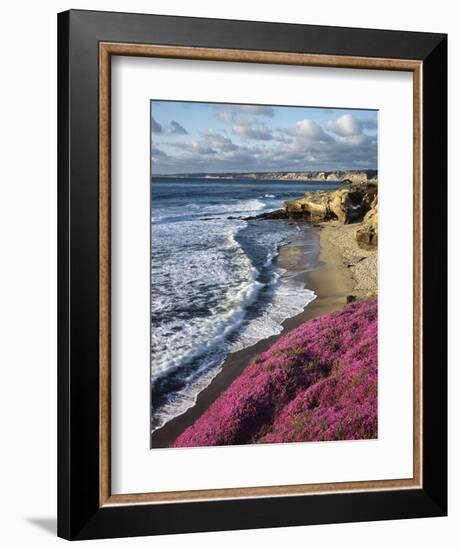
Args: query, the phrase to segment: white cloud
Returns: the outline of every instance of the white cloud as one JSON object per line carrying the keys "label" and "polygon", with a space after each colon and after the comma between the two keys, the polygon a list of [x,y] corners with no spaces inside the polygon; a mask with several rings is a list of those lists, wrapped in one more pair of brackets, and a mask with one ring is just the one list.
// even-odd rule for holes
{"label": "white cloud", "polygon": [[337,170],[374,168],[377,164],[377,139],[374,134],[368,135],[363,131],[365,123],[351,114],[341,116],[332,122],[322,125],[311,119],[302,119],[289,128],[274,128],[270,122],[247,111],[243,114],[241,108],[221,111],[217,116],[225,125],[225,130],[219,131],[213,128],[208,128],[199,139],[190,140],[185,134],[183,139],[176,139],[180,136],[167,140],[170,130],[163,130],[162,135],[154,134],[153,138],[155,146],[160,146],[161,150],[153,151],[155,161],[155,173],[218,172],[236,171],[297,170]]}
{"label": "white cloud", "polygon": [[199,155],[213,155],[217,152],[213,148],[204,142],[201,142],[194,140],[191,143],[191,148],[193,152]]}
{"label": "white cloud", "polygon": [[159,148],[155,146],[153,146],[152,149],[152,157],[154,160],[161,159],[166,159],[170,156],[169,155]]}
{"label": "white cloud", "polygon": [[325,133],[323,129],[319,124],[312,120],[308,119],[298,121],[288,132],[293,135],[304,139],[316,141],[330,141],[330,136]]}
{"label": "white cloud", "polygon": [[237,135],[241,137],[246,139],[263,140],[269,140],[273,138],[273,134],[266,124],[262,123],[257,124],[237,124],[232,127],[233,132]]}
{"label": "white cloud", "polygon": [[347,136],[354,136],[358,135],[362,133],[362,126],[360,121],[354,116],[350,114],[345,114],[340,117],[335,121],[330,121],[326,124],[326,128],[331,131],[340,136],[346,137]]}
{"label": "white cloud", "polygon": [[231,139],[224,136],[219,133],[214,131],[215,130],[208,129],[204,136],[205,141],[212,147],[223,150],[228,151],[235,151],[238,147],[233,143]]}
{"label": "white cloud", "polygon": [[228,105],[223,108],[218,106],[216,114],[217,119],[230,126],[233,133],[245,139],[266,140],[272,139],[272,132],[264,122],[260,122],[260,117],[272,117],[274,114],[273,108],[268,106],[248,105]]}
{"label": "white cloud", "polygon": [[349,135],[337,138],[343,143],[346,143],[353,146],[359,146],[363,145],[369,141],[370,141],[370,138],[366,135],[362,133],[361,134],[357,134]]}

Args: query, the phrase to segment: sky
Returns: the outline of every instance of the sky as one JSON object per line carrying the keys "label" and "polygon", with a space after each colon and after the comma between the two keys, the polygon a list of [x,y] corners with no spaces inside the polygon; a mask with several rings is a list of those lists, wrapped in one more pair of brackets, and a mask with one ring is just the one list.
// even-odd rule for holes
{"label": "sky", "polygon": [[341,109],[329,108],[206,103],[151,100],[152,174],[169,174],[206,172],[305,171],[310,170],[329,171],[353,169],[377,169],[377,134],[378,112],[374,110]]}

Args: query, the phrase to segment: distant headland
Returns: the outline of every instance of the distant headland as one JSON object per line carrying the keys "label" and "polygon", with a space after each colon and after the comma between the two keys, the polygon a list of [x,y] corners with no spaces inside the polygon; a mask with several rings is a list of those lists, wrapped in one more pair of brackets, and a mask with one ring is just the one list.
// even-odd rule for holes
{"label": "distant headland", "polygon": [[233,172],[211,173],[207,172],[195,173],[184,173],[169,175],[154,175],[153,177],[169,178],[173,179],[178,178],[203,179],[226,179],[224,180],[239,179],[268,180],[287,180],[310,181],[339,182],[350,182],[354,183],[370,181],[376,182],[378,173],[375,169],[366,169],[364,170],[317,171],[283,171],[261,172]]}

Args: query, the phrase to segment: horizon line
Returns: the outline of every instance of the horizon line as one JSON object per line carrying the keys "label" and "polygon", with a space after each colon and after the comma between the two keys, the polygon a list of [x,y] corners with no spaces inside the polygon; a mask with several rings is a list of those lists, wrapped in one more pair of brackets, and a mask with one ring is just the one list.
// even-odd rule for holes
{"label": "horizon line", "polygon": [[294,174],[309,173],[339,173],[350,172],[348,173],[357,172],[378,172],[378,168],[361,168],[357,169],[340,169],[322,170],[318,169],[314,170],[309,169],[305,170],[259,170],[255,171],[251,170],[237,171],[222,171],[218,172],[212,171],[199,171],[183,172],[150,174],[153,176],[183,176],[203,174],[213,175],[230,174],[249,174],[290,173]]}

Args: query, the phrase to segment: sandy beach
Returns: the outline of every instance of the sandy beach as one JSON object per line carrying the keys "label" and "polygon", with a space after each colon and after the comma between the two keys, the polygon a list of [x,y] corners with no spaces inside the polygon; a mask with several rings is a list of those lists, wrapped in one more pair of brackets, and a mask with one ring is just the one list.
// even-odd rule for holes
{"label": "sandy beach", "polygon": [[[350,278],[349,287],[350,293],[358,298],[366,298],[376,294],[378,286],[378,254],[377,250],[368,251],[359,247],[354,236],[356,229],[363,224],[354,224],[344,225],[337,222],[323,222],[321,226],[321,259],[326,265],[330,265],[333,271],[344,270]],[[332,247],[338,257],[334,259],[328,257],[329,251]]]}
{"label": "sandy beach", "polygon": [[345,305],[353,299],[371,296],[377,292],[377,251],[366,251],[359,248],[355,241],[354,235],[356,224],[344,225],[333,222],[327,222],[316,226],[320,239],[320,253],[319,258],[321,265],[316,269],[308,272],[304,270],[304,253],[301,246],[290,244],[281,247],[277,259],[278,266],[285,269],[290,276],[296,277],[304,283],[306,287],[314,291],[317,298],[306,307],[303,312],[283,322],[283,333],[262,340],[252,346],[228,355],[219,373],[205,389],[199,394],[195,405],[154,432],[151,437],[151,445],[152,449],[168,447],[189,426],[195,422],[214,400],[218,398],[243,371],[257,355],[268,349],[276,340],[304,322],[323,314],[329,313]]}

